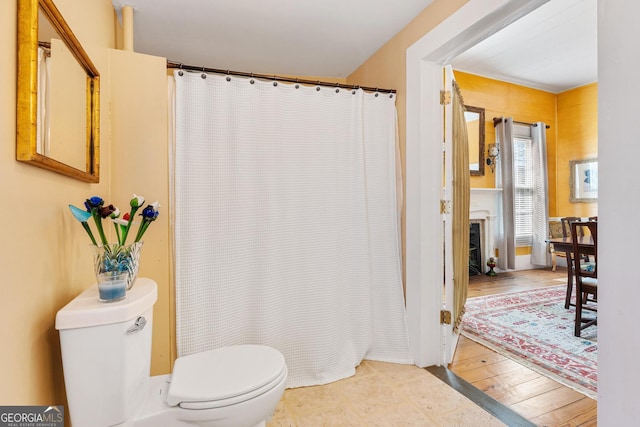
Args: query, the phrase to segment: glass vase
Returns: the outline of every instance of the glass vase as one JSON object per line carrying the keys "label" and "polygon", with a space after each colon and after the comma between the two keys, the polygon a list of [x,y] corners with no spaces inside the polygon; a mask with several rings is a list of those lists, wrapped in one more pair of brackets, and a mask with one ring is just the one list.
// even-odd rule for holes
{"label": "glass vase", "polygon": [[123,272],[114,271],[112,272],[101,273],[97,275],[99,296],[99,300],[103,302],[113,302],[121,300],[126,297],[127,280],[129,275],[127,271]]}
{"label": "glass vase", "polygon": [[124,272],[128,272],[126,290],[130,290],[136,279],[139,267],[139,259],[143,242],[136,242],[126,245],[122,245],[115,243],[98,246],[92,245],[94,257],[94,265],[96,277],[99,278],[101,274],[108,273],[114,274]]}

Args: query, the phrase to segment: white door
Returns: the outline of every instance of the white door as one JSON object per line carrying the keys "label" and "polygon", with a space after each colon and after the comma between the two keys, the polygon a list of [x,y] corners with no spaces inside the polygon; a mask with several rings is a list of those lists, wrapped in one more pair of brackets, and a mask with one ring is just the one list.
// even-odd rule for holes
{"label": "white door", "polygon": [[452,83],[454,79],[452,67],[446,65],[443,69],[443,90],[446,95],[446,101],[442,104],[443,121],[443,182],[441,198],[442,202],[443,251],[444,255],[443,272],[442,312],[441,321],[441,363],[445,366],[452,361],[453,356],[459,335],[453,329],[454,280],[453,267],[453,223],[452,219],[453,181],[452,143],[453,137],[452,103],[453,93]]}

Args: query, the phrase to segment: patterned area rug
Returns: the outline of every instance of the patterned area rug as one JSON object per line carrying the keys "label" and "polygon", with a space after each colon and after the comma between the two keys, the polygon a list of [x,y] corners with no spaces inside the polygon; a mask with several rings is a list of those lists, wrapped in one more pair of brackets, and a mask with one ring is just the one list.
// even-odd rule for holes
{"label": "patterned area rug", "polygon": [[488,347],[505,356],[586,395],[596,400],[597,388],[597,326],[592,326],[582,331],[582,337],[578,338],[573,336],[574,307],[564,309],[564,300],[566,293],[566,286],[562,285],[512,293],[472,298],[468,299],[462,325],[462,334],[468,338]]}

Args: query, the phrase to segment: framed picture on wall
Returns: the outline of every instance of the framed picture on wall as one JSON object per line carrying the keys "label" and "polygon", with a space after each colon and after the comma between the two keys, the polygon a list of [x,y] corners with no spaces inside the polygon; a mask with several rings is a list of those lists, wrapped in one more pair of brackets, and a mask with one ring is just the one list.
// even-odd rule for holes
{"label": "framed picture on wall", "polygon": [[570,202],[596,202],[598,195],[598,165],[597,158],[589,158],[591,159],[573,160],[569,161],[570,167]]}

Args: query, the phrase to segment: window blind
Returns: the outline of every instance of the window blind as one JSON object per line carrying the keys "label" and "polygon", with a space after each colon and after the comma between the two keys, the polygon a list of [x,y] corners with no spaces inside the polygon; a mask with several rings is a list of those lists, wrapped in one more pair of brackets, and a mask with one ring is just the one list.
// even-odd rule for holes
{"label": "window blind", "polygon": [[525,137],[517,136],[513,138],[513,162],[514,184],[514,204],[515,210],[514,214],[516,246],[531,246],[532,242],[533,226],[533,212],[534,180],[532,150],[532,141],[530,137]]}

